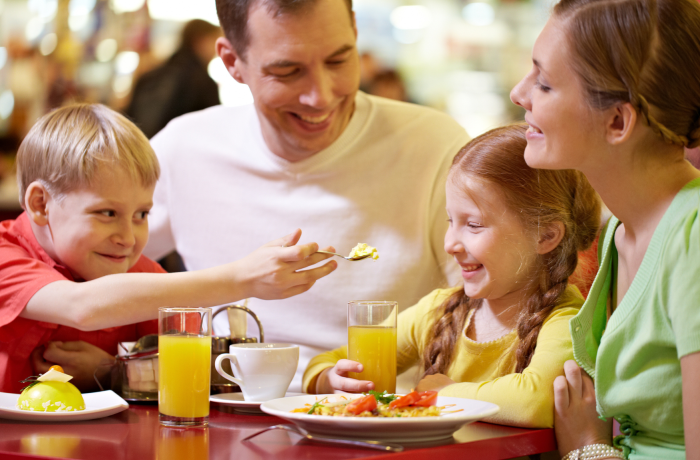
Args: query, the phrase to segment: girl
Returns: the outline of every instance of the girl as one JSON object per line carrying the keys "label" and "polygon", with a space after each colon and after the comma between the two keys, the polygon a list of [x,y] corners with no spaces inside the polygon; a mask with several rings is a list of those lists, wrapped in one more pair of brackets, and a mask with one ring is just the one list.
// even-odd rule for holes
{"label": "girl", "polygon": [[[502,409],[490,422],[530,427],[547,427],[553,424],[553,400],[550,388],[562,365],[572,355],[568,324],[583,302],[581,294],[567,282],[577,266],[577,252],[590,246],[599,226],[600,205],[597,196],[581,173],[570,171],[535,171],[526,165],[523,156],[526,143],[524,126],[510,126],[493,130],[471,141],[456,155],[447,180],[447,209],[450,225],[445,237],[445,249],[462,266],[463,286],[452,289],[438,289],[398,316],[398,373],[419,362],[425,373],[418,390],[440,389],[442,395],[478,399],[497,403]],[[348,350],[344,347],[318,356],[311,361],[304,376],[304,391],[329,394],[332,390],[365,391],[373,388],[372,382],[347,379],[347,372],[361,372],[361,363],[346,360]]]}
{"label": "girl", "polygon": [[[700,322],[698,269],[700,265],[700,173],[684,159],[684,149],[700,145],[700,4],[694,0],[561,0],[533,48],[533,70],[512,90],[511,100],[526,109],[525,119],[530,125],[525,159],[530,166],[554,169],[575,168],[586,175],[613,215],[600,239],[600,268],[585,305],[571,323],[575,360],[565,364],[565,375],[555,381],[555,427],[560,450],[567,458],[700,459]],[[622,434],[614,441],[623,451],[612,449],[611,418],[619,420]]]}

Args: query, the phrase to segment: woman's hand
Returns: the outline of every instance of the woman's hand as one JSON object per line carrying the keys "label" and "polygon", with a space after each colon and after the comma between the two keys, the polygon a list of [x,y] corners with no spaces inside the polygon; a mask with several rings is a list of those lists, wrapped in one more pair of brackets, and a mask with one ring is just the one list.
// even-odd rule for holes
{"label": "woman's hand", "polygon": [[375,388],[374,383],[370,381],[366,381],[358,380],[347,377],[348,372],[362,372],[363,368],[362,364],[346,359],[342,359],[338,361],[334,367],[325,369],[319,376],[316,383],[316,394],[332,393],[338,391],[353,393],[367,392]]}
{"label": "woman's hand", "polygon": [[427,376],[420,381],[416,387],[415,390],[419,392],[431,390],[434,391],[439,391],[444,388],[455,383],[452,379],[443,374],[433,374],[428,376]]}
{"label": "woman's hand", "polygon": [[560,454],[565,455],[569,452],[587,445],[601,443],[610,445],[612,441],[612,417],[606,422],[599,419],[596,407],[595,391],[593,380],[572,360],[568,360],[564,365],[565,376],[558,376],[554,382],[554,397],[555,407],[554,422],[556,437]]}
{"label": "woman's hand", "polygon": [[[304,292],[311,288],[317,280],[329,274],[337,268],[337,261],[331,261],[321,266],[311,269],[306,269],[332,256],[317,253],[319,247],[315,242],[297,246],[302,231],[298,229],[291,234],[266,244],[239,261],[233,263],[235,267],[241,269],[242,278],[248,287],[246,297],[254,297],[267,300],[287,298]],[[330,247],[324,250],[335,252],[334,248]]]}
{"label": "woman's hand", "polygon": [[63,342],[50,342],[43,348],[37,348],[32,354],[32,363],[36,373],[46,373],[52,365],[57,364],[63,368],[66,374],[73,376],[71,382],[82,392],[100,390],[94,379],[94,374],[103,382],[109,374],[111,365],[114,361],[114,357],[97,347],[84,341],[71,341]]}

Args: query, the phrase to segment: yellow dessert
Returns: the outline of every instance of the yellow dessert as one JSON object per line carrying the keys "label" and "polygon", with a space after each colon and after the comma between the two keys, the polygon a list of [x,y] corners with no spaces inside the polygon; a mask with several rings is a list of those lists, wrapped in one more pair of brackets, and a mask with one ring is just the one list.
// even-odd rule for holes
{"label": "yellow dessert", "polygon": [[352,258],[361,257],[367,255],[376,260],[379,258],[377,249],[364,243],[358,243],[351,251],[348,257]]}
{"label": "yellow dessert", "polygon": [[85,403],[81,393],[74,385],[68,382],[72,377],[62,372],[61,366],[53,366],[49,371],[37,378],[32,377],[22,382],[31,382],[21,393],[16,406],[20,410],[43,412],[64,412],[85,410]]}

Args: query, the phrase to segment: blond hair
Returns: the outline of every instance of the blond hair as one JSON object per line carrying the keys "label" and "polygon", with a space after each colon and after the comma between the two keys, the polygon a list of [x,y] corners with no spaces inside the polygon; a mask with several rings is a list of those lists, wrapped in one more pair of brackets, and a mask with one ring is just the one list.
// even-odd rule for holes
{"label": "blond hair", "polygon": [[573,57],[570,61],[584,86],[590,106],[604,110],[620,102],[630,102],[652,130],[666,142],[692,148],[700,145],[700,4],[695,0],[561,0],[554,8],[554,16],[563,21],[568,45]]}
{"label": "blond hair", "polygon": [[[583,174],[574,170],[537,170],[529,167],[524,160],[527,126],[521,124],[496,128],[474,139],[459,151],[453,162],[448,178],[448,185],[459,187],[469,194],[474,192],[466,187],[466,178],[495,186],[504,196],[507,211],[518,216],[525,232],[536,239],[538,230],[560,221],[565,229],[563,238],[555,249],[538,257],[536,267],[530,275],[528,289],[530,296],[522,303],[516,327],[519,340],[515,355],[515,372],[520,373],[528,366],[534,353],[539,333],[545,320],[557,306],[558,302],[578,264],[578,253],[590,247],[599,229],[601,204],[598,196]],[[439,308],[422,360],[425,375],[447,372],[452,360],[452,354],[470,311],[479,307],[482,299],[472,299],[461,289],[450,296]]]}
{"label": "blond hair", "polygon": [[100,104],[83,104],[70,104],[42,116],[31,129],[20,146],[17,157],[17,172],[21,203],[23,207],[27,188],[33,181],[39,181],[55,199],[60,199],[64,193],[85,186],[90,186],[99,166],[122,167],[136,180],[146,187],[152,186],[158,179],[160,172],[158,160],[145,135],[127,118]]}

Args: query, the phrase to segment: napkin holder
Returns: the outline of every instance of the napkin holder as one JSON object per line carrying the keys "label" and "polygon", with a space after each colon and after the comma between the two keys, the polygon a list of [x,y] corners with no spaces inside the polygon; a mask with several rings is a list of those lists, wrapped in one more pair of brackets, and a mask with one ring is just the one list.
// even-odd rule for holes
{"label": "napkin holder", "polygon": [[[220,309],[213,315],[212,319],[222,312],[234,309],[243,311],[252,317],[256,323],[259,331],[259,339],[254,337],[236,337],[218,336],[212,337],[211,383],[211,394],[230,393],[235,393],[241,391],[239,386],[221,376],[216,370],[214,364],[219,355],[225,353],[229,353],[229,348],[231,344],[246,343],[251,343],[264,342],[264,333],[262,325],[256,314],[251,310],[245,306],[231,304]],[[221,367],[228,373],[233,375],[229,360],[224,360]]]}

